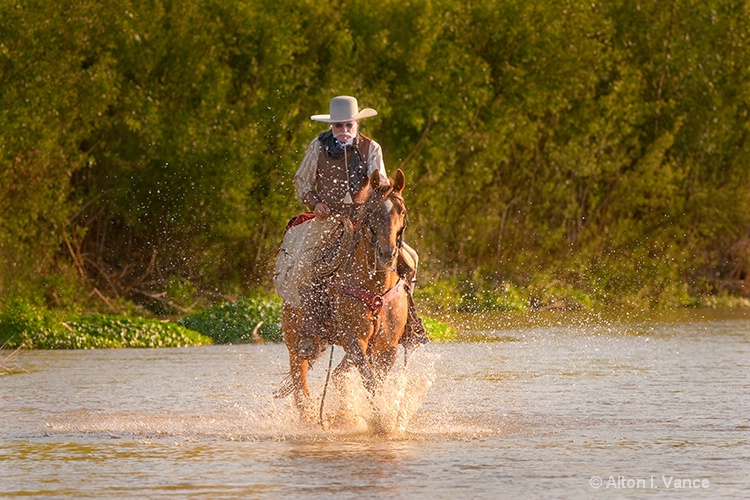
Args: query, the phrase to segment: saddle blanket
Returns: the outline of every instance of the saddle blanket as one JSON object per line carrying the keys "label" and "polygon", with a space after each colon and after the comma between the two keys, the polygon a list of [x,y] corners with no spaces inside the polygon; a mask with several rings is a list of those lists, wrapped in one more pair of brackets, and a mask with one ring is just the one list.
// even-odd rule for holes
{"label": "saddle blanket", "polygon": [[332,238],[336,236],[341,225],[340,221],[333,217],[324,218],[312,217],[304,214],[291,220],[287,228],[276,256],[274,275],[274,281],[277,293],[286,302],[295,307],[301,307],[301,302],[299,290],[301,285],[313,283],[313,267],[326,247],[330,246]]}

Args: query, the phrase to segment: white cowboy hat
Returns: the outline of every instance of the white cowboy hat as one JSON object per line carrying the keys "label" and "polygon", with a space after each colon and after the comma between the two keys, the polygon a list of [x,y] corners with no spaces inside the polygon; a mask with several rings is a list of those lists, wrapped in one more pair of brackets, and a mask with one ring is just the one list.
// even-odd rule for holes
{"label": "white cowboy hat", "polygon": [[329,108],[330,114],[320,114],[311,116],[312,120],[329,123],[340,123],[354,121],[364,118],[375,116],[378,113],[373,109],[369,108],[365,108],[360,111],[358,109],[357,99],[350,96],[338,96],[331,99]]}

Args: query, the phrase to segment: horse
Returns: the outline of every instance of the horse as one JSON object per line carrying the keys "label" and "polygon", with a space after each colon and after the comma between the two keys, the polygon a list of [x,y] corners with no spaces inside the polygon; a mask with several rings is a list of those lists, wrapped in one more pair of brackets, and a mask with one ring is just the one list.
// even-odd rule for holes
{"label": "horse", "polygon": [[[334,371],[334,380],[351,367],[356,367],[367,390],[374,395],[395,363],[400,338],[403,334],[408,312],[407,284],[397,271],[397,259],[406,225],[406,208],[402,194],[405,184],[405,174],[399,169],[393,179],[384,184],[376,170],[369,179],[369,189],[365,200],[358,208],[353,221],[348,219],[349,235],[342,238],[342,252],[343,258],[326,283],[331,306],[331,318],[329,329],[321,335],[325,342],[343,347],[345,353],[343,359]],[[296,352],[303,315],[302,309],[285,302],[282,306],[282,333],[289,355],[290,370],[286,382],[275,394],[281,398],[292,392],[295,404],[300,411],[310,408],[311,400],[307,380],[307,372],[314,359],[304,359]],[[326,350],[323,344],[316,357]]]}

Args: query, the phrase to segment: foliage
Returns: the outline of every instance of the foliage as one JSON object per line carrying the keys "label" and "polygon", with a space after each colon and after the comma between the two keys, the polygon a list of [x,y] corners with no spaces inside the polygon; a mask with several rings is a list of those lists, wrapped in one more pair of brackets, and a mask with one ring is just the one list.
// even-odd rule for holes
{"label": "foliage", "polygon": [[[281,323],[281,301],[276,298],[268,298],[261,296],[239,298],[235,303],[229,301],[216,304],[201,312],[188,315],[179,323],[187,328],[197,331],[211,338],[216,343],[222,344],[231,343],[245,343],[261,341],[282,342]],[[450,326],[431,317],[422,317],[430,338],[434,341],[449,341],[454,339],[458,332]]]}
{"label": "foliage", "polygon": [[241,298],[234,302],[224,302],[218,303],[201,312],[188,315],[179,323],[187,328],[197,331],[213,339],[213,341],[220,344],[253,342],[261,339],[269,341],[278,342],[282,341],[281,328],[281,300],[277,298],[264,298],[260,296]]}
{"label": "foliage", "polygon": [[423,322],[428,335],[432,342],[449,342],[456,339],[458,332],[451,326],[445,323],[430,317],[423,317]]}
{"label": "foliage", "polygon": [[310,140],[323,129],[308,116],[325,111],[332,95],[351,94],[380,113],[362,124],[364,133],[381,142],[389,171],[406,170],[410,224],[407,240],[421,253],[421,282],[449,283],[459,297],[445,307],[507,309],[544,306],[558,298],[585,308],[591,303],[638,302],[656,307],[689,304],[698,296],[749,295],[741,254],[732,251],[750,232],[750,119],[750,7],[734,0],[551,2],[431,0],[327,3],[299,0],[221,2],[214,0],[122,2],[32,0],[0,3],[0,298],[41,293],[50,307],[95,301],[111,311],[132,300],[159,314],[170,314],[270,285],[272,261],[287,219],[303,208],[295,201],[292,178]]}
{"label": "foliage", "polygon": [[491,278],[475,276],[459,282],[455,280],[443,280],[420,286],[416,297],[420,305],[435,313],[442,314],[456,312],[465,312],[472,313],[497,311],[502,312],[524,311],[557,308],[570,309],[588,309],[594,307],[594,297],[564,282],[540,275],[537,281],[522,289],[508,282],[504,282],[497,285]]}
{"label": "foliage", "polygon": [[461,302],[461,294],[459,289],[457,280],[449,279],[439,279],[423,283],[420,282],[414,291],[414,298],[415,302],[419,307],[435,313],[445,313],[459,310]]}
{"label": "foliage", "polygon": [[499,287],[494,287],[490,282],[475,280],[465,282],[461,296],[461,301],[455,311],[462,312],[499,311],[513,311],[526,310],[529,306],[529,299],[522,291],[508,283],[501,283]]}
{"label": "foliage", "polygon": [[33,349],[80,349],[134,347],[181,347],[211,343],[210,339],[186,328],[173,323],[149,319],[99,315],[81,315],[67,314],[31,304],[23,300],[10,300],[0,311],[0,344],[10,348],[22,347]]}

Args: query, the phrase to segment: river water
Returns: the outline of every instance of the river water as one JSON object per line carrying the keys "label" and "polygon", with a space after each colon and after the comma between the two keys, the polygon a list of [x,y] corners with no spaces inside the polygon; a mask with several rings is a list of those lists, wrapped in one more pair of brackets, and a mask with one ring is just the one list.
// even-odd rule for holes
{"label": "river water", "polygon": [[[283,345],[246,345],[152,350],[28,351],[14,361],[23,371],[0,377],[0,497],[93,498],[291,498],[331,496],[342,498],[599,498],[610,497],[749,498],[750,489],[750,311],[690,311],[673,316],[611,320],[571,318],[565,314],[526,324],[490,317],[479,318],[466,342],[421,347],[405,365],[401,357],[381,396],[369,404],[355,376],[328,390],[323,409],[323,423],[302,424],[288,399],[272,399],[287,365]],[[312,391],[321,395],[329,358],[324,357],[311,373]]]}

